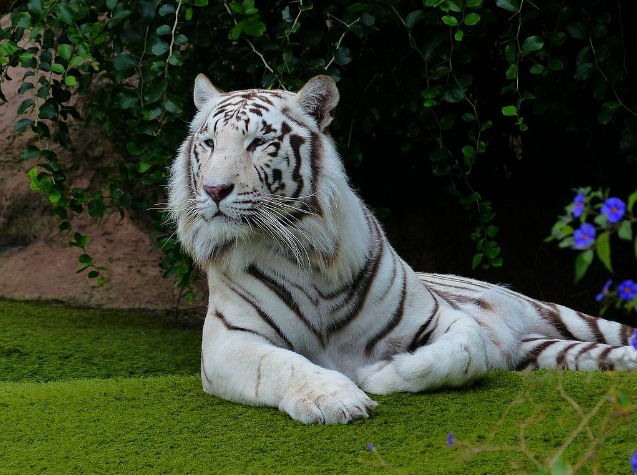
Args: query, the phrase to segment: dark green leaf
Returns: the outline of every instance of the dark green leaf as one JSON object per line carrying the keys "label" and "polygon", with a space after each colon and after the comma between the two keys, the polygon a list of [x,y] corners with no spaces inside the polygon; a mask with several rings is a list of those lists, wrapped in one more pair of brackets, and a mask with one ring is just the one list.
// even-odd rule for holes
{"label": "dark green leaf", "polygon": [[31,25],[31,17],[29,13],[25,12],[21,12],[16,16],[15,20],[15,24],[20,28],[29,28]]}
{"label": "dark green leaf", "polygon": [[167,52],[169,49],[169,44],[166,42],[162,41],[158,41],[153,45],[152,50],[153,54],[160,56]]}
{"label": "dark green leaf", "polygon": [[406,19],[405,20],[405,26],[409,29],[411,30],[419,21],[423,19],[425,15],[423,10],[416,10],[407,15]]}
{"label": "dark green leaf", "polygon": [[57,7],[57,15],[62,21],[68,25],[74,25],[74,15],[72,10],[70,6],[66,4],[62,4]]}
{"label": "dark green leaf", "polygon": [[62,44],[58,46],[58,54],[64,59],[68,61],[71,57],[72,53],[72,46],[67,44]]}
{"label": "dark green leaf", "polygon": [[160,16],[166,16],[171,14],[175,12],[175,8],[173,5],[169,4],[164,4],[160,7],[158,12]]}
{"label": "dark green leaf", "polygon": [[16,132],[20,132],[25,129],[25,128],[34,124],[34,121],[30,119],[24,119],[19,120],[15,125],[14,128],[15,133]]}
{"label": "dark green leaf", "polygon": [[25,99],[20,105],[17,110],[17,114],[19,115],[24,113],[27,109],[35,104],[34,100],[29,98],[30,99]]}
{"label": "dark green leaf", "polygon": [[458,25],[458,21],[455,17],[448,15],[442,17],[442,21],[447,25],[452,26],[456,26]]}
{"label": "dark green leaf", "polygon": [[608,124],[619,107],[619,103],[615,101],[608,101],[602,104],[601,110],[598,116],[598,123],[603,124]]}
{"label": "dark green leaf", "polygon": [[263,35],[266,30],[266,24],[260,21],[255,21],[253,22],[248,22],[244,23],[243,28],[243,32],[251,36],[259,37]]}
{"label": "dark green leaf", "polygon": [[580,21],[575,20],[568,23],[567,28],[568,33],[574,38],[582,40],[588,40],[588,30],[585,24]]}
{"label": "dark green leaf", "polygon": [[341,47],[336,50],[335,57],[335,62],[340,65],[344,65],[348,64],[352,61],[352,57],[350,51],[347,47]]}
{"label": "dark green leaf", "polygon": [[610,245],[610,235],[608,231],[606,231],[598,236],[596,243],[596,252],[598,257],[607,268],[608,270],[612,272],[611,258]]}
{"label": "dark green leaf", "polygon": [[592,75],[595,70],[595,67],[593,63],[584,63],[577,67],[574,78],[581,81],[589,79]]}
{"label": "dark green leaf", "polygon": [[537,75],[542,73],[545,69],[545,67],[541,64],[534,64],[530,69],[529,71],[533,74]]}
{"label": "dark green leaf", "polygon": [[627,208],[629,213],[633,213],[633,208],[635,204],[637,201],[637,190],[636,190],[628,197],[627,204]]}
{"label": "dark green leaf", "polygon": [[633,236],[632,227],[631,223],[630,222],[625,220],[620,225],[618,229],[618,237],[625,240],[631,241]]}
{"label": "dark green leaf", "polygon": [[505,48],[504,52],[505,56],[505,58],[508,62],[512,64],[516,62],[516,50],[515,43],[511,42],[509,42]]}
{"label": "dark green leaf", "polygon": [[172,32],[172,28],[168,25],[160,25],[156,30],[156,34],[161,36],[164,35],[170,35]]}
{"label": "dark green leaf", "polygon": [[137,61],[129,54],[122,54],[115,57],[113,61],[113,65],[116,71],[120,71],[137,67]]}
{"label": "dark green leaf", "polygon": [[519,5],[518,0],[496,0],[496,5],[499,7],[511,12],[515,12],[519,9]]}
{"label": "dark green leaf", "polygon": [[579,281],[583,278],[592,262],[594,255],[593,251],[589,249],[586,251],[579,254],[576,259],[575,266],[575,282]]}
{"label": "dark green leaf", "polygon": [[521,52],[528,53],[534,51],[540,50],[544,45],[544,41],[541,37],[537,36],[531,36],[524,41],[521,47]]}
{"label": "dark green leaf", "polygon": [[464,21],[466,25],[472,26],[477,24],[480,20],[481,19],[479,14],[475,13],[470,13],[466,16]]}

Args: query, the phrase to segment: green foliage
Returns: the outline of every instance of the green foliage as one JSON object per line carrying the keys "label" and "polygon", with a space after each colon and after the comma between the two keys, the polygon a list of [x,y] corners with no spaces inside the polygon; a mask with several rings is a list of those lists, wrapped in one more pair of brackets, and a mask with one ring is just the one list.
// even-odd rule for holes
{"label": "green foliage", "polygon": [[[39,160],[30,176],[31,186],[48,196],[63,231],[72,233],[73,216],[86,213],[98,219],[112,212],[142,214],[152,223],[158,247],[166,252],[162,267],[190,297],[194,265],[173,244],[165,210],[148,208],[163,201],[168,167],[186,133],[187,120],[192,116],[191,89],[195,74],[204,72],[223,89],[257,87],[296,90],[312,75],[328,74],[338,82],[342,99],[332,133],[348,165],[360,167],[365,151],[373,148],[373,140],[382,140],[396,152],[420,161],[428,157],[433,174],[447,181],[449,192],[466,208],[474,229],[471,236],[476,248],[472,267],[502,266],[493,206],[474,185],[475,170],[489,173],[495,143],[506,133],[525,133],[536,116],[566,126],[567,134],[618,123],[618,149],[634,161],[637,138],[634,104],[636,95],[625,68],[627,30],[623,29],[622,11],[607,2],[548,1],[538,6],[516,0],[343,1],[336,3],[291,2],[144,0],[31,0],[16,2],[0,38],[0,87],[17,64],[26,69],[19,92],[26,97],[19,106],[15,132],[30,130],[38,139],[22,153],[23,160]],[[69,183],[63,162],[48,146],[53,140],[68,150],[71,146],[67,123],[73,118],[100,124],[122,157],[101,168],[104,188],[79,190]],[[88,116],[80,119],[72,98],[90,93],[95,93]],[[95,265],[89,274],[101,281],[103,268]],[[577,106],[583,101],[589,103],[584,115]]]}

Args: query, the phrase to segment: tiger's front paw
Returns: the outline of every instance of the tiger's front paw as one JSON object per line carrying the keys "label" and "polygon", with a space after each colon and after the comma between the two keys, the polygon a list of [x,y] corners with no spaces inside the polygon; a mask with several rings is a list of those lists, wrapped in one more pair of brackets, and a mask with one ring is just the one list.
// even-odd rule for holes
{"label": "tiger's front paw", "polygon": [[338,423],[345,424],[353,420],[363,417],[368,417],[369,412],[378,404],[372,400],[348,378],[342,374],[332,370],[324,370],[308,375],[305,381],[295,388],[292,387],[280,405],[280,409],[286,412],[294,419],[307,424],[333,424]]}
{"label": "tiger's front paw", "polygon": [[357,372],[357,380],[360,387],[365,391],[374,394],[386,394],[394,392],[406,391],[410,390],[409,384],[405,380],[397,371],[394,361],[384,360],[376,363],[359,368]]}

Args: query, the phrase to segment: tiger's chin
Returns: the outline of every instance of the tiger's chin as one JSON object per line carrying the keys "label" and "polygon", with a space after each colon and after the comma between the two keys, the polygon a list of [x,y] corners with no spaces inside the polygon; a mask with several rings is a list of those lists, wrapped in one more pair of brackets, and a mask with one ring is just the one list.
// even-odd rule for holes
{"label": "tiger's chin", "polygon": [[223,214],[200,219],[193,225],[181,231],[180,236],[181,242],[185,244],[187,249],[197,264],[204,268],[212,263],[219,262],[227,257],[233,249],[240,245],[244,245],[251,240],[254,233],[249,224],[239,219]]}

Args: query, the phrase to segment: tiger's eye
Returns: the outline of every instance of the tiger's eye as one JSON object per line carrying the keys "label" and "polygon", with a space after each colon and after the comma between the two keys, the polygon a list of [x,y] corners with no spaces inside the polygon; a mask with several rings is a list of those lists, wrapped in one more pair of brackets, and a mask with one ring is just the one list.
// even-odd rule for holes
{"label": "tiger's eye", "polygon": [[258,138],[254,139],[251,145],[252,148],[260,147],[261,146],[267,143],[267,142],[265,139],[261,138]]}
{"label": "tiger's eye", "polygon": [[211,139],[206,139],[205,141],[204,139],[204,143],[208,148],[213,149],[214,149],[214,141]]}

